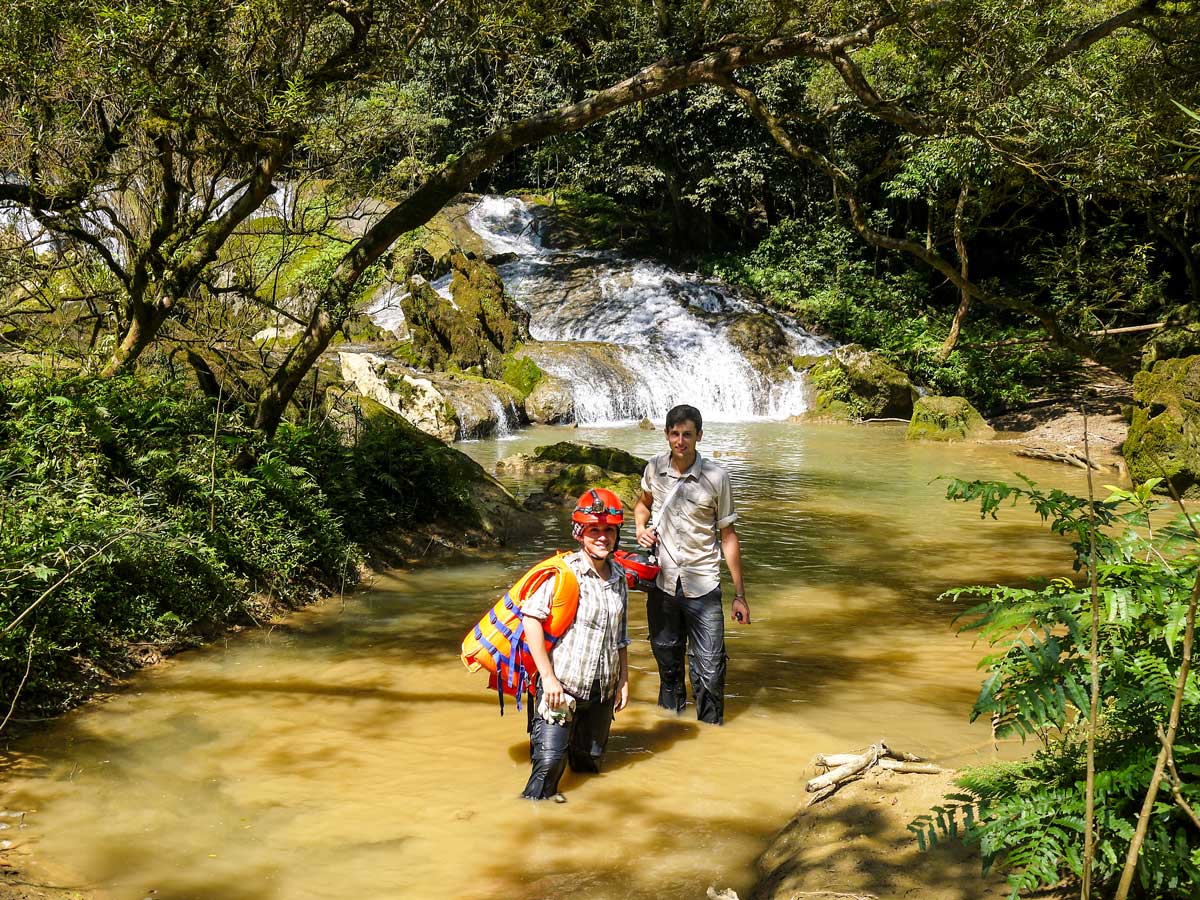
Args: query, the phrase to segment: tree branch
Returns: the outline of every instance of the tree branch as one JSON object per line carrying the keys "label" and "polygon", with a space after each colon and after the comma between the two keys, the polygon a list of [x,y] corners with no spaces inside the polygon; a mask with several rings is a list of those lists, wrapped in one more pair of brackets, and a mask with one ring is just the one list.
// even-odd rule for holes
{"label": "tree branch", "polygon": [[1037,62],[1011,81],[1003,85],[997,99],[1016,95],[1030,85],[1043,73],[1058,62],[1091,46],[1122,27],[1126,27],[1147,17],[1160,14],[1157,0],[1145,0],[1116,14],[1092,27],[1076,33],[1070,39],[1046,52]]}
{"label": "tree branch", "polygon": [[795,140],[755,94],[729,77],[721,75],[712,80],[732,93],[745,103],[753,115],[767,130],[783,150],[795,159],[813,164],[832,179],[836,196],[846,203],[855,230],[872,245],[909,254],[943,275],[959,289],[984,303],[1018,312],[1036,319],[1056,342],[1083,355],[1089,355],[1092,349],[1080,340],[1064,332],[1052,314],[1015,298],[989,294],[966,278],[949,261],[917,242],[891,236],[871,226],[867,212],[857,196],[854,184],[844,171],[820,152]]}

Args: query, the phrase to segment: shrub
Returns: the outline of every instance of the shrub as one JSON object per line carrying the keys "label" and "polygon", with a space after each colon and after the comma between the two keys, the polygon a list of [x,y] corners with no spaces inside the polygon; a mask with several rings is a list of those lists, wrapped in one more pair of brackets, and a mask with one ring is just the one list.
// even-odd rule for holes
{"label": "shrub", "polygon": [[[971,587],[949,591],[948,599],[972,598],[978,602],[960,615],[965,629],[982,637],[997,651],[983,660],[988,672],[971,717],[991,717],[998,735],[1016,734],[1040,744],[1029,760],[968,769],[957,782],[963,791],[911,825],[924,843],[953,831],[981,848],[985,868],[997,863],[1008,869],[1014,899],[1081,875],[1085,825],[1086,742],[1089,701],[1092,604],[1087,579],[1056,578],[1041,588]],[[1166,724],[1178,682],[1189,600],[1200,569],[1200,543],[1183,517],[1162,528],[1150,529],[1149,483],[1134,492],[1118,491],[1094,506],[1094,522],[1088,518],[1088,500],[1060,492],[986,482],[953,482],[948,490],[951,499],[980,501],[984,515],[993,515],[1007,499],[1029,501],[1056,533],[1072,536],[1077,570],[1086,570],[1093,539],[1098,583],[1100,706],[1095,755],[1096,852],[1092,875],[1097,886],[1115,880],[1120,873],[1161,746],[1158,729]],[[1200,800],[1200,680],[1193,669],[1187,677],[1173,761],[1183,781],[1166,783],[1153,810],[1137,871],[1143,897],[1195,897],[1200,889],[1200,836],[1181,807],[1169,799],[1173,788],[1194,809]]]}
{"label": "shrub", "polygon": [[893,262],[895,268],[881,267],[857,235],[836,220],[818,216],[815,224],[793,220],[780,221],[749,254],[709,259],[708,269],[719,277],[752,290],[776,306],[794,314],[807,328],[832,335],[844,343],[856,343],[880,351],[913,379],[939,394],[964,396],[980,409],[991,410],[1019,405],[1029,399],[1032,386],[1074,367],[1075,360],[1069,353],[1039,344],[1023,344],[1001,348],[971,347],[970,343],[989,343],[1041,334],[1036,325],[1003,318],[977,304],[963,330],[962,346],[942,362],[936,356],[950,324],[955,304],[930,302],[935,286],[925,272]]}
{"label": "shrub", "polygon": [[451,513],[463,517],[469,510],[466,473],[455,451],[393,421],[369,422],[353,446],[346,446],[331,426],[304,427],[285,423],[268,447],[236,412],[216,416],[216,404],[187,385],[149,375],[97,380],[24,371],[0,373],[0,629],[34,608],[0,637],[0,701],[6,710],[19,687],[22,708],[61,710],[134,665],[129,644],[185,645],[227,622],[252,619],[259,593],[290,604],[354,582],[359,541]]}

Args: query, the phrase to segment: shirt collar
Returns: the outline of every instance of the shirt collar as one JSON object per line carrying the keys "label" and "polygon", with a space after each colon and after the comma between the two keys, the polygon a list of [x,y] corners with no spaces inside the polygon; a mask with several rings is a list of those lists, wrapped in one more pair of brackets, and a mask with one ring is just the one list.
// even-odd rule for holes
{"label": "shirt collar", "polygon": [[[570,555],[568,559],[576,573],[580,577],[593,577],[600,579],[600,575],[594,570],[586,558],[586,554],[581,548]],[[609,585],[622,577],[623,570],[615,560],[610,559],[610,576],[604,583]]]}
{"label": "shirt collar", "polygon": [[689,478],[698,479],[701,473],[702,457],[698,449],[693,463],[682,475],[678,475],[673,468],[671,462],[671,453],[669,451],[663,455],[661,466],[658,474],[678,478]]}

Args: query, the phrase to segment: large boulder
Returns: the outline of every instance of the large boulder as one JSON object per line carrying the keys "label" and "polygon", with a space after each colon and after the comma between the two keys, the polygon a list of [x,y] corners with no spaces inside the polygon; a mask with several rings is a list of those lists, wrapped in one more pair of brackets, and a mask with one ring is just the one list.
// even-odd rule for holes
{"label": "large boulder", "polygon": [[[420,541],[412,542],[413,535],[379,535],[380,544],[403,552],[406,543],[423,546],[419,553],[427,551],[432,542],[470,546],[485,543],[509,543],[529,535],[540,527],[539,521],[523,508],[513,495],[471,458],[414,427],[406,418],[364,395],[342,396],[339,405],[343,414],[342,430],[348,441],[361,441],[372,432],[404,444],[406,448],[417,447],[430,465],[436,465],[447,480],[458,486],[457,497],[463,507],[454,512],[452,521],[436,522],[421,530]],[[346,414],[347,407],[354,407],[351,415]]]}
{"label": "large boulder", "polygon": [[777,321],[768,313],[756,313],[737,318],[729,327],[726,334],[730,341],[763,376],[769,378],[783,373],[792,362],[791,349],[786,333]]}
{"label": "large boulder", "polygon": [[503,377],[505,355],[528,337],[528,315],[504,292],[503,285],[495,269],[482,260],[455,251],[451,256],[453,273],[450,288],[453,303],[440,295],[422,278],[414,277],[408,282],[409,292],[399,302],[411,336],[414,359],[423,367],[430,369],[473,371],[497,379]]}
{"label": "large boulder", "polygon": [[458,426],[457,439],[471,439],[487,437],[512,427],[524,425],[528,422],[518,396],[509,385],[499,381],[454,373],[430,373],[428,378],[436,389],[452,406]]}
{"label": "large boulder", "polygon": [[542,375],[525,400],[525,409],[530,421],[540,424],[568,424],[575,421],[575,408],[574,395],[570,385],[565,381],[552,375]]}
{"label": "large boulder", "polygon": [[815,393],[813,409],[809,413],[809,417],[838,419],[855,421],[878,418],[911,418],[917,393],[907,375],[891,365],[878,354],[857,345],[845,345],[820,358],[809,369],[810,383]]}
{"label": "large boulder", "polygon": [[915,404],[911,421],[906,434],[907,439],[923,439],[944,441],[985,440],[992,438],[995,432],[964,397],[925,396],[918,399]]}
{"label": "large boulder", "polygon": [[414,370],[396,359],[368,352],[343,352],[339,354],[341,380],[352,385],[360,393],[404,417],[421,431],[447,442],[459,439],[486,437],[504,428],[526,424],[518,396],[509,386],[501,382],[454,373],[425,373]]}
{"label": "large boulder", "polygon": [[1160,487],[1165,493],[1168,482],[1182,497],[1193,498],[1200,497],[1200,355],[1185,358],[1160,360],[1150,370],[1137,373],[1134,378],[1132,416],[1123,451],[1131,479],[1138,484],[1156,476],[1165,479]]}
{"label": "large boulder", "polygon": [[459,436],[459,424],[455,408],[430,380],[397,362],[375,354],[355,352],[340,352],[341,379],[351,385],[362,395],[403,417],[421,431],[442,441],[451,442]]}

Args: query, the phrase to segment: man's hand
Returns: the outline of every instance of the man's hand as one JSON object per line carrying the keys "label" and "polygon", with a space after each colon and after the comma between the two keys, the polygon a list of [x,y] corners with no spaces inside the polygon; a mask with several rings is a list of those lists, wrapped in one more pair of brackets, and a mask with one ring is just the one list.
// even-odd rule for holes
{"label": "man's hand", "polygon": [[650,549],[654,547],[659,539],[655,528],[652,526],[647,528],[638,527],[636,536],[638,544],[646,549]]}
{"label": "man's hand", "polygon": [[614,708],[614,712],[618,712],[624,709],[628,705],[629,699],[629,683],[627,677],[622,677],[617,687],[616,698]]}
{"label": "man's hand", "polygon": [[732,613],[731,618],[739,623],[747,625],[751,623],[749,607],[744,597],[735,596],[732,606]]}

